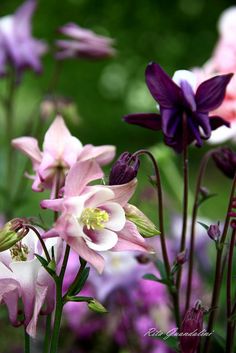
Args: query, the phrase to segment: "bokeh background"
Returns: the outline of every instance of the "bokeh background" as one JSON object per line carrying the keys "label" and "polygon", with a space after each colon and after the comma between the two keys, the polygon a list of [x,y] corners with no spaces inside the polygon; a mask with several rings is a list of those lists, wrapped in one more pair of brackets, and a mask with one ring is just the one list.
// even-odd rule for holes
{"label": "bokeh background", "polygon": [[[234,5],[235,1],[205,0],[141,0],[131,1],[87,0],[40,0],[33,21],[33,32],[36,37],[43,39],[52,47],[43,58],[43,75],[37,76],[31,72],[26,72],[18,92],[15,113],[16,120],[15,137],[21,136],[30,116],[33,128],[40,117],[40,106],[41,98],[53,93],[67,98],[75,102],[77,113],[67,119],[67,123],[73,133],[84,143],[91,143],[95,145],[110,144],[116,145],[118,154],[127,150],[133,152],[141,148],[149,148],[162,141],[162,135],[154,132],[125,124],[122,120],[122,116],[128,113],[143,111],[155,111],[155,104],[145,84],[144,73],[147,62],[156,61],[171,75],[178,69],[185,69],[203,65],[209,58],[218,38],[217,21],[222,11],[228,7]],[[89,28],[100,34],[109,36],[115,39],[117,54],[113,59],[99,61],[71,60],[64,61],[59,69],[55,69],[55,61],[53,57],[53,44],[55,39],[61,37],[56,29],[67,22],[74,22],[85,28]],[[172,208],[179,207],[181,200],[179,181],[181,170],[181,160],[171,151],[164,150],[161,165],[167,194],[166,201]],[[206,186],[210,185],[215,193],[217,189],[220,195],[201,208],[202,216],[215,220],[220,219],[225,208],[229,184],[227,180],[222,184],[222,176],[210,165],[211,172],[206,179]],[[150,173],[150,166],[144,163],[140,176],[140,184],[135,203],[142,205],[142,210],[148,213],[151,219],[155,220],[154,200],[151,190],[151,198],[147,177]],[[38,215],[39,211],[38,202],[42,196],[31,192],[30,181],[22,189],[21,198],[12,213],[20,216]],[[200,151],[192,148],[190,152],[191,182],[192,187],[198,163],[204,151],[210,147],[206,146]],[[0,9],[0,17],[13,13],[22,2],[18,0],[1,0]],[[22,177],[25,167],[26,158],[18,156],[16,163],[16,180]],[[51,120],[40,120],[40,127],[37,131],[37,136],[42,140]],[[0,128],[0,156],[4,159],[4,137]],[[13,352],[8,348],[9,340],[1,338],[2,352]],[[168,173],[176,172],[176,184],[168,181]],[[4,160],[0,167],[1,176],[4,174]],[[6,324],[0,320],[0,333]],[[4,83],[0,81],[0,93],[4,88]],[[5,123],[0,113],[0,124]],[[7,200],[2,198],[1,208]],[[9,328],[9,332],[13,338],[14,332]],[[59,73],[55,80],[55,72]]]}

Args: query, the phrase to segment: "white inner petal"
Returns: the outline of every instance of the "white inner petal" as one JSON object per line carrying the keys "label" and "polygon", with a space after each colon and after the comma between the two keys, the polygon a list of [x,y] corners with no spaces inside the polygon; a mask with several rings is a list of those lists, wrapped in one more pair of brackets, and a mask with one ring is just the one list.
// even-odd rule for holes
{"label": "white inner petal", "polygon": [[183,81],[187,81],[192,88],[195,93],[197,86],[197,80],[196,76],[193,72],[186,70],[177,70],[174,74],[172,80],[179,86],[181,86],[181,82]]}

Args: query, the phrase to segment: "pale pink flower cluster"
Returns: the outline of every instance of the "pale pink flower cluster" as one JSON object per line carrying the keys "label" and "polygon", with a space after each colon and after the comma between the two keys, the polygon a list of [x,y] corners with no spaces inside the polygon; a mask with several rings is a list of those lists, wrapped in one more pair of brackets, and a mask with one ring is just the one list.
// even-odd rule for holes
{"label": "pale pink flower cluster", "polygon": [[[197,79],[199,83],[206,79],[219,74],[223,74],[231,72],[236,72],[236,40],[235,42],[236,34],[236,6],[233,6],[223,12],[220,17],[218,24],[218,28],[220,37],[210,58],[202,68],[197,68],[193,70],[197,76]],[[223,118],[231,123],[231,130],[223,126],[212,133],[212,138],[208,141],[215,143],[219,143],[229,139],[236,141],[236,77],[235,74],[227,87],[226,95],[222,105],[215,111],[211,114],[222,116]]]}

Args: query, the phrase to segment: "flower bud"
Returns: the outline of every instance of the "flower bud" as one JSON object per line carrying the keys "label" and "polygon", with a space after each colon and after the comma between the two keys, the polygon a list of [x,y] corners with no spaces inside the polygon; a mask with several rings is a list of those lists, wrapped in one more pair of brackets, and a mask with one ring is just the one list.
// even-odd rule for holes
{"label": "flower bud", "polygon": [[221,224],[218,222],[217,224],[213,224],[209,226],[207,233],[212,240],[217,241],[219,240],[221,233],[219,226]]}
{"label": "flower bud", "polygon": [[198,334],[202,331],[203,327],[203,316],[205,311],[203,307],[201,305],[201,301],[196,301],[195,306],[187,311],[184,317],[181,327],[180,344],[182,353],[195,353],[198,346],[200,342],[200,336],[196,335]]}
{"label": "flower bud", "polygon": [[149,238],[157,235],[160,234],[156,227],[146,215],[136,207],[134,205],[128,204],[124,207],[126,217],[127,219],[128,220],[135,224],[140,234],[145,238]]}
{"label": "flower bud", "polygon": [[29,230],[23,224],[23,219],[16,218],[6,223],[0,231],[0,252],[4,251],[11,248],[14,245],[19,241],[22,240]]}
{"label": "flower bud", "polygon": [[215,162],[217,167],[228,177],[232,179],[233,179],[236,171],[236,153],[229,148],[220,148],[215,152],[214,152],[212,156]]}
{"label": "flower bud", "polygon": [[180,265],[183,265],[186,261],[187,263],[187,251],[186,249],[184,250],[178,254],[177,253],[176,259],[176,263]]}
{"label": "flower bud", "polygon": [[132,158],[132,154],[128,152],[124,152],[118,159],[114,164],[111,170],[109,178],[109,185],[116,185],[125,184],[129,182],[135,178],[137,174],[139,168],[140,162],[137,156],[133,157]]}

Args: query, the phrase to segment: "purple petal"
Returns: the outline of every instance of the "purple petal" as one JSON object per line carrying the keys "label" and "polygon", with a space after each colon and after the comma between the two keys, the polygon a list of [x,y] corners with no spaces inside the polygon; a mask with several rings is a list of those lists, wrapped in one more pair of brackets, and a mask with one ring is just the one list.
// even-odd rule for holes
{"label": "purple petal", "polygon": [[226,88],[233,75],[234,74],[228,74],[226,75],[216,76],[208,80],[203,82],[198,88],[195,97],[197,105],[197,110],[201,112],[208,112],[213,110],[219,107],[221,104],[225,96]]}
{"label": "purple petal", "polygon": [[29,0],[25,2],[17,9],[17,10],[14,16],[14,18],[16,29],[18,34],[21,38],[25,38],[30,36],[31,28],[31,18],[36,8],[36,1],[34,0]]}
{"label": "purple petal", "polygon": [[146,82],[151,94],[154,98],[162,107],[167,108],[172,108],[176,106],[182,98],[182,94],[181,90],[173,81],[164,71],[158,64],[154,63],[150,63],[147,67],[145,72],[146,78]]}
{"label": "purple petal", "polygon": [[209,119],[211,127],[212,130],[216,130],[218,128],[222,126],[226,126],[226,127],[230,128],[230,123],[222,118],[218,116],[210,116]]}
{"label": "purple petal", "polygon": [[163,132],[166,136],[173,137],[179,124],[180,122],[181,124],[179,112],[175,109],[161,109],[162,127]]}
{"label": "purple petal", "polygon": [[199,126],[203,129],[205,136],[206,139],[208,139],[211,135],[212,128],[211,127],[209,119],[208,114],[201,113],[197,113],[196,116],[196,121]]}
{"label": "purple petal", "polygon": [[130,124],[138,125],[152,130],[161,130],[161,121],[160,114],[154,113],[139,113],[135,114],[132,114],[124,116],[123,120]]}
{"label": "purple petal", "polygon": [[190,107],[190,108],[193,112],[196,111],[196,105],[195,98],[193,90],[191,86],[187,81],[183,80],[182,82],[181,80],[181,86],[184,96],[185,100],[186,98],[187,103]]}

